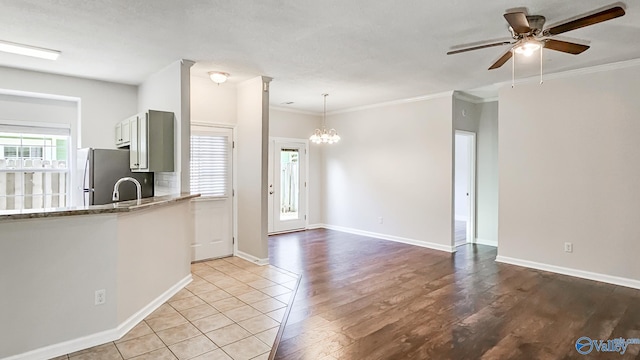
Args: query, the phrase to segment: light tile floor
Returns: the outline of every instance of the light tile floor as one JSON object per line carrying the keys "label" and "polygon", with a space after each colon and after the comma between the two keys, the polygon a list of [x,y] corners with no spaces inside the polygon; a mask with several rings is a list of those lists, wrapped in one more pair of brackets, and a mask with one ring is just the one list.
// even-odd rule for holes
{"label": "light tile floor", "polygon": [[55,358],[74,360],[133,360],[193,359],[201,360],[244,359],[267,359],[275,340],[279,327],[297,280],[297,275],[272,266],[259,266],[236,257],[231,257],[192,264],[193,281],[136,326],[122,338],[116,341]]}

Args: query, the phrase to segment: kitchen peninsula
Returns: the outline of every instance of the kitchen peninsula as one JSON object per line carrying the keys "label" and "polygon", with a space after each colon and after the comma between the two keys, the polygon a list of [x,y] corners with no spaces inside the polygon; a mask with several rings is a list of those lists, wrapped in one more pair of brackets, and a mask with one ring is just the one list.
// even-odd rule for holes
{"label": "kitchen peninsula", "polygon": [[0,359],[37,359],[48,358],[118,339],[156,308],[191,281],[190,267],[191,255],[189,246],[193,236],[193,221],[190,215],[189,200],[200,195],[182,194],[173,196],[163,196],[105,205],[38,210],[0,211],[0,320]]}

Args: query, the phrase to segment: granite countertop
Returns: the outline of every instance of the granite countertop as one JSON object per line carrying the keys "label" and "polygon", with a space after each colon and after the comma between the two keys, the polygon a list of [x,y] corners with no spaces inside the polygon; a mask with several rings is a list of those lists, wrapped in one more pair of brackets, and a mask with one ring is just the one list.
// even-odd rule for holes
{"label": "granite countertop", "polygon": [[173,195],[159,196],[141,199],[140,201],[135,200],[125,201],[104,205],[82,206],[58,208],[33,209],[15,210],[0,210],[0,221],[7,220],[12,220],[42,218],[81,215],[90,215],[112,213],[123,213],[160,206],[173,203],[180,201],[189,200],[200,196],[200,194],[181,193]]}

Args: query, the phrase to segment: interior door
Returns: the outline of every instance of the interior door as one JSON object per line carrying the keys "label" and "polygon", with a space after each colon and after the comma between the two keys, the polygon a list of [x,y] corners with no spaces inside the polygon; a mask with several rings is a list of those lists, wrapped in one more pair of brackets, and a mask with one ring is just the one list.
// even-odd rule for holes
{"label": "interior door", "polygon": [[305,229],[307,221],[307,211],[306,148],[306,140],[283,140],[275,139],[270,142],[269,167],[270,172],[269,193],[269,232],[274,233]]}
{"label": "interior door", "polygon": [[459,130],[455,130],[454,182],[454,235],[455,237],[454,242],[455,246],[471,243],[475,242],[475,133]]}
{"label": "interior door", "polygon": [[192,126],[191,139],[191,158],[190,171],[191,193],[201,193],[201,197],[193,200],[191,208],[195,222],[195,235],[192,247],[192,257],[193,261],[229,256],[233,254],[233,220],[232,157],[232,129],[206,126]]}

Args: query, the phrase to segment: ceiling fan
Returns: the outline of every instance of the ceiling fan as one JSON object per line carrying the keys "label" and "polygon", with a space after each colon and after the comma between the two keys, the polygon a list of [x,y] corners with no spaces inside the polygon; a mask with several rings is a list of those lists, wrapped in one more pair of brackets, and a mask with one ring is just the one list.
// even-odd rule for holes
{"label": "ceiling fan", "polygon": [[571,20],[549,28],[543,29],[546,20],[544,16],[538,15],[527,15],[523,12],[512,12],[503,14],[509,25],[512,39],[499,42],[465,48],[451,51],[446,54],[449,55],[491,47],[507,45],[511,45],[510,49],[503,54],[489,69],[490,70],[498,68],[505,64],[515,53],[522,54],[529,56],[538,49],[545,48],[575,55],[579,54],[587,50],[589,46],[570,42],[552,39],[556,35],[616,18],[625,15],[624,8],[617,6],[586,16]]}

